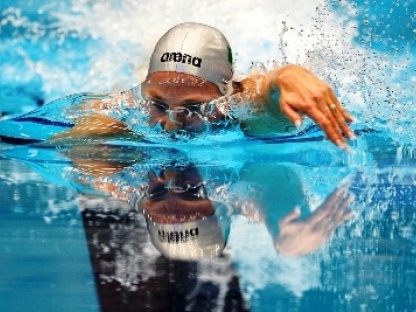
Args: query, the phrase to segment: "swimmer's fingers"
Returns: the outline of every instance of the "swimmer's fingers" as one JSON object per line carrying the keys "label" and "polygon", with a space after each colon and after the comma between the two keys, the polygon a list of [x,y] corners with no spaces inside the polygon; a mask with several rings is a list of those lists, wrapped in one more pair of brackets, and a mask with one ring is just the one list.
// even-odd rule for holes
{"label": "swimmer's fingers", "polygon": [[307,102],[301,105],[293,105],[286,101],[282,101],[280,106],[282,113],[286,115],[290,121],[294,123],[298,128],[302,122],[302,113],[311,118],[324,132],[330,141],[339,147],[348,151],[348,147],[343,136],[343,132],[350,137],[353,138],[353,133],[345,122],[344,118],[337,113],[332,112],[327,103],[326,96],[318,102]]}
{"label": "swimmer's fingers", "polygon": [[350,128],[347,123],[354,122],[355,118],[345,110],[341,104],[332,92],[331,92],[327,101],[329,103],[328,107],[330,110],[343,134],[352,140],[356,138],[353,132]]}
{"label": "swimmer's fingers", "polygon": [[344,120],[348,123],[354,122],[356,120],[355,117],[350,114],[342,105],[338,100],[335,95],[331,92],[330,97],[328,101],[330,103],[334,103],[336,106],[336,111],[340,112],[340,114]]}
{"label": "swimmer's fingers", "polygon": [[348,193],[339,204],[338,209],[337,209],[335,214],[334,215],[334,220],[337,224],[341,224],[351,217],[354,213],[353,211],[349,210],[349,207],[354,200],[355,200],[355,196],[353,194],[349,193]]}
{"label": "swimmer's fingers", "polygon": [[351,194],[347,194],[343,199],[338,205],[339,206],[334,207],[334,214],[324,222],[320,222],[323,223],[320,227],[327,233],[331,233],[332,232],[352,216],[354,215],[354,212],[348,209],[351,203],[354,199],[354,196]]}
{"label": "swimmer's fingers", "polygon": [[349,123],[354,122],[356,120],[354,116],[352,116],[340,103],[339,105],[339,109],[344,119]]}
{"label": "swimmer's fingers", "polygon": [[300,126],[302,119],[302,114],[306,115],[319,125],[331,141],[342,149],[349,149],[345,141],[344,135],[349,138],[354,138],[353,132],[349,129],[348,122],[353,121],[353,117],[343,108],[337,99],[331,87],[304,68],[297,66],[288,66],[277,71],[277,76],[273,76],[275,83],[280,88],[280,109],[296,126]]}
{"label": "swimmer's fingers", "polygon": [[341,223],[345,221],[345,219],[351,215],[351,211],[348,210],[349,207],[351,203],[355,200],[355,196],[347,191],[347,189],[345,189],[343,193],[343,195],[335,204],[334,202],[333,211],[331,218],[335,223]]}
{"label": "swimmer's fingers", "polygon": [[282,102],[280,106],[281,112],[286,115],[289,120],[297,127],[300,127],[302,123],[302,115],[299,113],[288,104],[284,102]]}
{"label": "swimmer's fingers", "polygon": [[341,205],[344,201],[345,197],[347,193],[347,189],[342,187],[338,188],[330,194],[320,206],[319,208],[312,216],[315,220],[315,222],[320,222],[327,219],[333,219],[334,215],[339,211],[339,208],[342,208]]}
{"label": "swimmer's fingers", "polygon": [[313,109],[309,110],[307,114],[324,132],[330,141],[342,149],[348,150],[348,146],[341,132],[340,127],[335,118],[327,107],[322,109],[327,111],[324,113],[318,109]]}
{"label": "swimmer's fingers", "polygon": [[341,111],[337,109],[333,109],[335,110],[331,110],[332,114],[334,117],[336,121],[338,126],[343,134],[347,137],[352,140],[355,139],[355,135],[346,122],[344,117],[342,115]]}

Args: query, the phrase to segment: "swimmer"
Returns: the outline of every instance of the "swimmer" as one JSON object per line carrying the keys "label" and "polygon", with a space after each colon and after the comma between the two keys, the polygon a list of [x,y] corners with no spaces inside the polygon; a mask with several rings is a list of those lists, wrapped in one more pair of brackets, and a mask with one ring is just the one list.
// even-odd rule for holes
{"label": "swimmer", "polygon": [[[189,132],[203,132],[206,122],[215,123],[225,118],[224,114],[219,107],[205,111],[204,104],[224,96],[232,96],[244,98],[249,101],[256,111],[261,112],[259,119],[250,122],[240,121],[242,130],[249,135],[269,136],[277,129],[299,128],[302,124],[304,115],[312,119],[324,132],[330,141],[342,149],[347,150],[346,138],[353,140],[355,136],[348,124],[354,119],[342,106],[329,85],[318,78],[305,68],[295,65],[290,65],[273,70],[264,75],[253,74],[240,81],[233,80],[233,68],[232,51],[226,38],[220,31],[212,27],[197,23],[183,23],[172,28],[159,39],[151,56],[147,76],[141,85],[141,96],[149,102],[149,125],[154,126],[158,125],[168,132],[184,131]],[[103,121],[98,117],[97,127],[86,125],[86,121],[76,124],[73,129],[55,138],[79,136],[94,133],[131,131],[122,122],[111,121],[111,127],[106,127],[108,120]],[[122,94],[130,107],[135,105],[134,92]],[[264,127],[265,121],[263,117],[267,118],[267,123],[275,122],[277,127]],[[105,105],[99,101],[95,107],[98,111]]]}

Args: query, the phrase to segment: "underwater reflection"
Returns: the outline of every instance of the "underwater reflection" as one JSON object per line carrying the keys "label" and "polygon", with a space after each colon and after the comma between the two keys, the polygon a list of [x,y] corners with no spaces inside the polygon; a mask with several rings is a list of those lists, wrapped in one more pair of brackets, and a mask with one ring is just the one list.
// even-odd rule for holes
{"label": "underwater reflection", "polygon": [[[351,215],[348,206],[353,198],[345,187],[341,187],[330,194],[324,203],[312,213],[305,212],[306,201],[299,178],[294,171],[285,165],[249,164],[240,168],[221,166],[207,166],[192,163],[182,154],[176,151],[156,150],[149,154],[149,150],[143,151],[102,145],[90,147],[77,146],[63,152],[72,160],[73,166],[70,177],[98,192],[110,195],[83,195],[79,201],[101,307],[105,311],[115,307],[129,309],[140,306],[142,310],[162,311],[167,310],[245,311],[249,309],[244,298],[239,275],[235,269],[232,254],[232,246],[227,246],[234,216],[242,215],[252,221],[266,224],[275,248],[279,253],[289,255],[302,255],[315,250],[324,244],[337,227]],[[163,153],[175,154],[177,159],[158,163]],[[264,172],[268,170],[274,183],[264,178]],[[152,158],[153,162],[143,160]]]}
{"label": "underwater reflection", "polygon": [[[103,312],[116,309],[167,310],[236,310],[263,310],[269,303],[272,308],[291,305],[300,311],[315,305],[330,311],[335,304],[356,311],[363,304],[382,310],[397,303],[398,298],[402,298],[400,307],[412,306],[414,297],[414,265],[415,219],[414,206],[415,190],[414,149],[391,145],[380,148],[379,143],[372,156],[383,167],[361,166],[356,172],[335,166],[331,174],[340,173],[333,180],[328,177],[328,166],[310,168],[276,160],[271,153],[272,146],[263,146],[268,153],[261,156],[261,146],[256,146],[256,157],[247,146],[244,153],[222,148],[223,159],[208,161],[197,152],[145,146],[76,146],[58,149],[16,148],[9,152],[13,157],[22,159],[46,179],[76,189],[97,289]],[[36,196],[45,201],[25,205],[28,214],[32,214],[58,195],[50,191],[47,196]],[[23,194],[34,194],[23,190],[20,195],[29,203],[34,199]],[[350,185],[338,184],[347,175]],[[354,210],[355,217],[343,224],[351,215],[350,208]],[[241,156],[237,162],[228,161],[235,155]],[[13,207],[12,199],[4,205]],[[202,229],[206,220],[206,230]]]}
{"label": "underwater reflection", "polygon": [[[74,165],[73,178],[99,192],[129,203],[129,213],[141,213],[145,216],[151,241],[158,251],[169,259],[194,260],[221,256],[228,240],[233,216],[241,215],[254,222],[263,223],[267,228],[276,251],[282,255],[299,256],[312,252],[320,248],[341,224],[351,216],[351,212],[348,208],[354,197],[348,190],[348,186],[341,186],[333,191],[321,205],[311,212],[299,174],[287,165],[266,163],[246,163],[242,167],[210,166],[190,163],[183,155],[174,161],[170,160],[160,164],[143,164],[143,159],[137,158],[137,150],[131,159],[121,157],[119,148],[104,145],[91,147],[78,146],[65,151]],[[102,160],[96,158],[101,155]]]}
{"label": "underwater reflection", "polygon": [[314,213],[305,219],[300,219],[300,210],[296,209],[291,213],[284,217],[280,222],[280,233],[275,242],[276,249],[282,253],[288,255],[301,255],[315,250],[324,244],[324,243],[336,229],[339,226],[353,214],[348,210],[349,204],[353,201],[354,197],[346,188],[340,187],[330,194]]}
{"label": "underwater reflection", "polygon": [[[158,311],[248,311],[242,292],[238,277],[232,265],[232,259],[228,253],[223,253],[229,222],[226,210],[221,217],[217,212],[228,207],[221,207],[207,198],[201,178],[195,166],[167,165],[162,169],[141,161],[140,153],[124,153],[124,161],[98,161],[99,155],[104,159],[111,159],[110,154],[116,150],[120,158],[120,149],[111,147],[102,146],[95,149],[79,147],[66,152],[72,157],[76,172],[73,177],[110,196],[85,195],[80,198],[80,206],[101,307],[103,311],[123,310]],[[164,150],[159,150],[154,156],[163,154]],[[134,157],[136,164],[132,165],[130,161]],[[86,155],[94,158],[84,159]]]}
{"label": "underwater reflection", "polygon": [[142,214],[128,213],[121,216],[110,213],[103,213],[99,208],[112,206],[117,209],[128,209],[126,202],[114,200],[106,201],[102,198],[86,197],[81,200],[82,214],[89,252],[100,304],[102,311],[137,311],[138,307],[142,311],[243,311],[247,310],[242,294],[238,277],[232,266],[230,255],[221,255],[220,257],[201,261],[179,261],[161,256],[153,247],[149,239],[147,223]]}
{"label": "underwater reflection", "polygon": [[149,185],[147,191],[136,206],[138,210],[143,212],[148,221],[148,228],[152,242],[157,249],[164,255],[170,258],[189,260],[217,257],[221,254],[225,246],[230,230],[230,217],[233,211],[233,206],[222,203],[211,201],[208,197],[204,184],[196,168],[192,166],[178,167],[172,166],[160,171],[156,174],[155,170],[151,170],[149,174]]}

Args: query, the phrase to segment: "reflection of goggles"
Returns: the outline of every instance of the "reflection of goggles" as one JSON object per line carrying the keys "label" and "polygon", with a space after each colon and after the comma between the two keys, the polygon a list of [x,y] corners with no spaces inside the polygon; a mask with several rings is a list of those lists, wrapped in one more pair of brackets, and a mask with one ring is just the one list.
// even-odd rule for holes
{"label": "reflection of goggles", "polygon": [[154,200],[164,196],[168,193],[169,190],[174,193],[185,197],[197,199],[207,199],[207,193],[205,187],[205,182],[203,181],[193,186],[187,183],[186,187],[173,186],[170,180],[167,186],[162,183],[153,187],[146,192],[146,197],[151,200]]}

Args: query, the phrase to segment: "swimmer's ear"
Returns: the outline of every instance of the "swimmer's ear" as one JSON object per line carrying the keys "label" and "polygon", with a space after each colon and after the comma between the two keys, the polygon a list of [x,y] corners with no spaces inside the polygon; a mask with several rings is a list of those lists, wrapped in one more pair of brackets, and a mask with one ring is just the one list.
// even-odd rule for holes
{"label": "swimmer's ear", "polygon": [[58,134],[52,137],[51,140],[63,139],[88,138],[100,136],[114,136],[128,133],[133,134],[134,132],[129,129],[126,125],[119,121],[110,117],[98,114],[94,114],[89,116],[84,116],[76,119],[75,125],[72,129]]}

